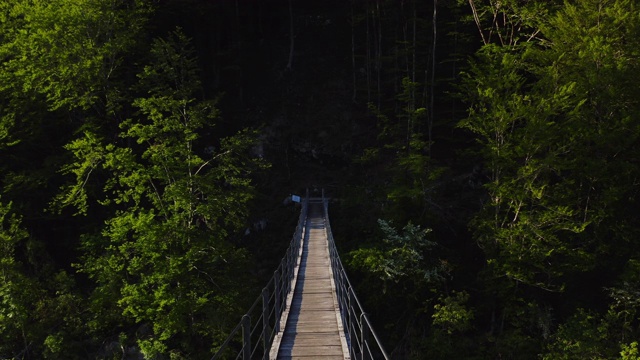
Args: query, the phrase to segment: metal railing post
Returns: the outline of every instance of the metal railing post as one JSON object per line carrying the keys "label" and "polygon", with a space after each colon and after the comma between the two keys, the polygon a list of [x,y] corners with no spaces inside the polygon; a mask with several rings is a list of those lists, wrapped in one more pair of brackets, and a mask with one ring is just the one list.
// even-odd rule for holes
{"label": "metal railing post", "polygon": [[367,314],[363,312],[360,316],[361,332],[361,345],[362,349],[361,352],[362,358],[363,360],[367,359],[371,359],[371,354],[369,353],[367,357],[367,353],[368,343],[369,333],[368,335],[369,330],[367,318]]}
{"label": "metal railing post", "polygon": [[338,289],[338,294],[337,294],[339,301],[339,305],[341,313],[341,317],[346,324],[346,309],[347,311],[346,304],[346,299],[344,279],[343,278],[342,271],[337,271],[337,275],[339,282]]}
{"label": "metal railing post", "polygon": [[281,306],[280,299],[281,301],[280,286],[280,278],[278,274],[278,271],[274,271],[274,290],[275,312],[275,317],[276,321],[275,326],[275,332],[278,333],[280,332],[280,321],[279,321],[281,314]]}
{"label": "metal railing post", "polygon": [[243,345],[242,352],[243,356],[243,360],[250,360],[251,356],[251,319],[249,315],[244,315],[242,318],[242,329]]}
{"label": "metal railing post", "polygon": [[[353,320],[354,315],[352,309],[353,290],[352,289],[350,285],[347,291],[347,313],[348,317],[347,321],[348,323],[349,335],[351,339],[351,344],[352,348],[357,344],[354,344],[354,342],[355,338],[354,333],[356,329],[353,323],[354,319]],[[354,354],[355,356],[355,352],[354,350]]]}
{"label": "metal railing post", "polygon": [[268,351],[269,351],[268,347],[269,341],[271,337],[268,332],[269,324],[269,290],[265,287],[262,291],[262,305],[263,331],[263,359],[268,360]]}

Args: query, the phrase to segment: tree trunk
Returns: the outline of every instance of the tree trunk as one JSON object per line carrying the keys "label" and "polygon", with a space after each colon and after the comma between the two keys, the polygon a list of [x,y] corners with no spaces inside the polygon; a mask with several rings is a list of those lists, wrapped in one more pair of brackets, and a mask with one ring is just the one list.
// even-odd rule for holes
{"label": "tree trunk", "polygon": [[370,41],[369,18],[369,6],[367,2],[365,13],[366,21],[366,59],[365,63],[366,67],[366,74],[367,96],[367,103],[371,102],[371,88],[370,84],[371,78],[371,54]]}
{"label": "tree trunk", "polygon": [[381,78],[382,56],[381,58],[382,50],[382,20],[381,13],[379,5],[379,1],[377,1],[376,5],[378,20],[378,31],[377,54],[376,64],[377,70],[377,85],[378,99],[377,104],[378,102],[378,108],[381,108],[382,91],[381,90]]}
{"label": "tree trunk", "polygon": [[432,131],[434,119],[434,107],[435,103],[434,98],[435,79],[436,57],[437,30],[437,0],[433,0],[433,14],[432,25],[433,23],[432,42],[431,80],[430,103],[430,114],[428,122],[428,148],[429,154],[431,154],[432,136]]}
{"label": "tree trunk", "polygon": [[351,35],[352,65],[352,85],[353,89],[352,100],[353,103],[357,103],[357,78],[356,73],[357,71],[356,66],[355,43],[355,28],[356,24],[355,23],[354,8],[353,0],[351,2]]}
{"label": "tree trunk", "polygon": [[290,48],[287,66],[286,65],[286,70],[291,70],[292,68],[292,62],[293,62],[295,38],[294,31],[294,23],[292,7],[292,0],[289,0],[288,3],[289,7],[290,27]]}

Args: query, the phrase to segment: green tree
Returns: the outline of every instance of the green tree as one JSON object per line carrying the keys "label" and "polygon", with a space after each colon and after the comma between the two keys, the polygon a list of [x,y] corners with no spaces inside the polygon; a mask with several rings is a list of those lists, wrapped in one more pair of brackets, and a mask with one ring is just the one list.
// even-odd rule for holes
{"label": "green tree", "polygon": [[[473,67],[467,82],[471,102],[470,117],[460,125],[477,134],[491,175],[491,181],[487,186],[490,200],[475,224],[482,245],[489,255],[490,263],[512,279],[551,290],[562,290],[564,274],[590,269],[597,264],[594,259],[612,238],[626,242],[634,228],[632,220],[620,212],[637,205],[637,192],[632,184],[639,170],[632,160],[638,156],[632,145],[638,141],[637,102],[633,86],[639,78],[630,72],[635,68],[633,61],[626,61],[638,50],[614,39],[628,36],[637,31],[632,2],[623,1],[610,2],[604,12],[596,0],[575,6],[569,4],[543,28],[547,41],[536,46],[530,44],[509,48],[487,46],[479,55],[482,60]],[[620,224],[613,228],[606,225],[612,222]]]}
{"label": "green tree", "polygon": [[621,356],[621,360],[636,360],[640,359],[640,352],[638,348],[638,342],[635,342],[635,341],[628,345],[623,345],[623,349],[620,354]]}
{"label": "green tree", "polygon": [[96,220],[78,222],[44,211],[60,181],[59,169],[66,159],[62,145],[69,141],[77,129],[88,124],[117,124],[119,106],[123,97],[124,59],[134,46],[150,9],[146,1],[101,1],[91,0],[69,1],[16,0],[0,2],[0,192],[12,205],[13,219],[3,213],[4,224],[20,222],[20,231],[3,240],[4,284],[3,300],[14,321],[10,324],[3,321],[1,358],[79,358],[91,345],[85,326],[86,305],[68,268],[76,255],[79,229]]}
{"label": "green tree", "polygon": [[[638,230],[632,209],[638,209],[637,179],[640,174],[637,160],[640,129],[638,90],[638,33],[640,20],[635,2],[623,0],[608,1],[591,0],[566,3],[537,25],[536,41],[483,46],[465,79],[465,95],[470,102],[469,117],[459,125],[475,134],[490,178],[486,185],[487,197],[482,210],[471,224],[477,240],[487,257],[487,284],[501,284],[508,289],[495,298],[504,307],[503,314],[513,313],[521,299],[535,308],[545,308],[545,302],[554,298],[548,292],[564,292],[565,311],[556,315],[561,325],[556,330],[547,324],[538,334],[525,324],[538,322],[536,312],[524,313],[523,321],[508,333],[502,333],[497,340],[503,343],[518,332],[535,337],[533,343],[549,342],[550,358],[603,358],[615,357],[629,342],[636,330],[633,326],[637,320],[633,302],[626,301],[601,314],[596,303],[576,296],[574,282],[590,278],[588,274],[601,275],[587,285],[592,293],[600,293],[616,279],[624,278],[622,265],[638,259]],[[612,293],[624,300],[636,291],[634,286],[624,286],[622,280]]]}
{"label": "green tree", "polygon": [[84,303],[77,293],[74,281],[64,270],[55,271],[47,264],[38,266],[33,263],[43,258],[38,247],[39,243],[29,238],[29,234],[22,226],[20,217],[13,213],[11,204],[0,204],[0,357],[10,359],[48,358],[50,359],[77,358],[86,338],[83,333],[85,329],[81,320]]}
{"label": "green tree", "polygon": [[417,358],[421,356],[433,359],[468,359],[474,356],[479,357],[479,353],[477,344],[472,344],[475,339],[464,337],[465,333],[469,333],[472,327],[472,321],[474,317],[474,310],[468,306],[469,295],[466,291],[458,292],[454,292],[447,296],[441,296],[433,307],[431,335],[427,340],[422,340],[422,345],[418,352],[421,355],[413,356]]}
{"label": "green tree", "polygon": [[50,109],[100,108],[103,113],[117,93],[111,86],[118,68],[122,66],[122,55],[131,48],[144,23],[145,16],[150,9],[143,0],[130,2],[86,0],[75,1],[61,0],[52,1],[32,0],[11,1],[0,4],[0,31],[3,40],[0,49],[2,83],[0,90],[21,93],[30,98],[38,94],[44,96]]}
{"label": "green tree", "polygon": [[1,272],[0,293],[0,356],[8,358],[18,357],[21,352],[27,353],[30,339],[29,318],[29,304],[33,295],[39,297],[37,287],[33,287],[33,281],[23,274],[20,268],[20,263],[15,260],[16,246],[27,237],[26,231],[20,227],[20,219],[9,213],[11,204],[0,204],[0,267]]}
{"label": "green tree", "polygon": [[0,183],[6,196],[25,211],[24,215],[27,222],[34,217],[41,218],[44,205],[52,196],[51,189],[61,182],[57,173],[66,160],[62,147],[83,127],[96,128],[112,137],[122,116],[122,106],[130,85],[124,83],[131,66],[124,61],[131,54],[144,27],[151,8],[145,0],[131,2],[86,0],[72,1],[64,0],[46,1],[17,0],[1,2],[0,7],[0,99],[0,148],[3,152],[0,163],[1,178]]}
{"label": "green tree", "polygon": [[570,98],[573,85],[563,86],[554,94],[535,93],[526,82],[526,49],[515,52],[489,45],[481,55],[489,66],[473,67],[473,74],[483,77],[480,81],[471,80],[474,84],[473,105],[469,119],[462,122],[462,126],[478,134],[491,175],[491,181],[488,185],[489,199],[483,217],[477,219],[475,224],[481,244],[490,255],[489,262],[512,279],[551,290],[556,290],[563,286],[556,280],[568,269],[584,269],[592,263],[590,255],[581,246],[575,247],[581,240],[570,240],[582,233],[587,225],[579,211],[567,205],[572,201],[565,197],[572,195],[570,181],[558,181],[557,176],[565,170],[567,165],[563,160],[565,148],[554,144],[566,144],[557,137],[562,136],[556,119],[557,115],[571,117],[575,112]]}
{"label": "green tree", "polygon": [[477,27],[478,33],[484,45],[494,44],[509,47],[517,46],[519,43],[528,42],[542,37],[540,26],[558,7],[563,2],[558,0],[548,1],[528,0],[485,1],[469,0],[458,0],[459,4],[467,3],[469,10],[468,21],[473,21]]}
{"label": "green tree", "polygon": [[376,275],[386,284],[390,282],[402,282],[408,291],[408,282],[416,285],[424,282],[428,283],[440,281],[445,271],[435,259],[425,258],[425,253],[437,244],[427,239],[427,235],[431,230],[421,228],[410,223],[405,226],[400,233],[386,221],[379,219],[378,223],[384,235],[383,242],[385,247],[379,248],[363,248],[352,251],[349,255],[354,267],[364,269],[369,273]]}
{"label": "green tree", "polygon": [[[101,234],[85,237],[83,247],[86,253],[79,268],[95,281],[94,306],[108,310],[104,318],[119,322],[126,321],[148,327],[148,331],[136,339],[146,357],[169,353],[176,355],[195,357],[204,356],[224,330],[225,319],[241,310],[240,294],[248,288],[239,280],[247,255],[229,242],[229,237],[243,225],[252,191],[250,172],[262,165],[248,156],[253,134],[247,131],[218,141],[212,137],[211,129],[217,116],[214,102],[196,99],[200,86],[195,58],[188,39],[179,30],[166,39],[153,40],[151,55],[155,61],[141,72],[139,88],[146,92],[146,96],[135,99],[133,103],[139,110],[138,116],[125,121],[120,125],[123,144],[108,143],[89,132],[68,146],[78,161],[66,170],[76,175],[77,182],[66,187],[57,200],[64,204],[75,205],[82,212],[87,210],[89,203],[85,187],[90,174],[97,169],[107,176],[104,190],[105,198],[99,203],[115,210]],[[99,310],[93,326],[100,328],[106,326]],[[126,320],[118,319],[118,311]]]}
{"label": "green tree", "polygon": [[469,329],[471,325],[471,321],[473,317],[473,311],[467,308],[465,303],[469,300],[469,294],[465,292],[456,292],[451,295],[440,299],[441,303],[434,305],[433,324],[439,327],[449,335],[459,332],[463,332]]}

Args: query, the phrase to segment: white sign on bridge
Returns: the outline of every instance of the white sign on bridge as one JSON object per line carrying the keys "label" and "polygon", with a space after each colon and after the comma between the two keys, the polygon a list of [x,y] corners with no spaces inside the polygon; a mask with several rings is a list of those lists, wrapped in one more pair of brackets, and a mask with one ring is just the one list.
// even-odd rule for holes
{"label": "white sign on bridge", "polygon": [[301,197],[297,195],[291,195],[291,199],[293,202],[300,203],[301,201]]}

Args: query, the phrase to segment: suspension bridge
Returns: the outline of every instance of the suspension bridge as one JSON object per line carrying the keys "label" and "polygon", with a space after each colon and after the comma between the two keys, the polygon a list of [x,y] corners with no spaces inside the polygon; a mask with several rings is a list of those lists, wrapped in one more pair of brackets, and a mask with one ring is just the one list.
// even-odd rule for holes
{"label": "suspension bridge", "polygon": [[322,197],[310,198],[308,193],[301,201],[301,211],[297,226],[288,249],[276,271],[248,311],[222,344],[212,360],[221,359],[302,359],[390,359],[382,345],[358,299],[343,267],[336,248],[330,226],[328,212],[328,200],[322,191]]}

